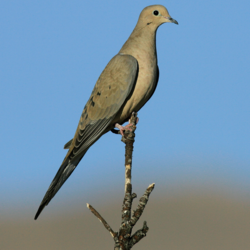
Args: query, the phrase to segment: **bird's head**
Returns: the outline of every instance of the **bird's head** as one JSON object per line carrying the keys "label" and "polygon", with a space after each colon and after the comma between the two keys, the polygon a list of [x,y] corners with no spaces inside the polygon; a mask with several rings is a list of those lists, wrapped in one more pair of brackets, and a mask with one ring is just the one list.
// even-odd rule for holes
{"label": "bird's head", "polygon": [[160,26],[162,24],[167,22],[172,23],[178,24],[178,22],[170,16],[168,11],[164,6],[160,5],[152,5],[143,9],[140,15],[139,20],[139,21],[142,26],[147,25],[155,26],[156,28]]}

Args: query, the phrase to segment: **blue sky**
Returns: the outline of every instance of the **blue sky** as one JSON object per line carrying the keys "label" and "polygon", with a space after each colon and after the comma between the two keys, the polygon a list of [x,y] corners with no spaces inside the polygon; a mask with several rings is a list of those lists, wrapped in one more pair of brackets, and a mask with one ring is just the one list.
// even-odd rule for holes
{"label": "blue sky", "polygon": [[[166,186],[199,185],[206,183],[211,186],[223,184],[233,187],[243,193],[248,194],[250,190],[250,146],[249,91],[250,76],[249,69],[250,61],[249,2],[245,0],[235,1],[187,1],[178,0],[157,2],[167,7],[171,16],[178,21],[180,25],[164,24],[158,29],[157,36],[158,63],[160,70],[160,80],[154,96],[139,113],[140,119],[136,135],[133,168],[133,181],[146,186],[153,182],[159,183],[159,191],[167,192]],[[0,147],[2,158],[1,169],[0,198],[5,207],[32,207],[34,213],[65,155],[64,144],[73,137],[82,110],[101,72],[111,58],[117,53],[132,31],[143,8],[156,2],[148,1],[10,1],[1,2],[0,15],[0,87],[1,143]],[[94,193],[101,195],[106,185],[113,189],[123,190],[123,176],[124,148],[118,136],[108,133],[99,140],[88,152],[74,173],[59,192],[50,205],[56,207],[57,201],[76,196],[85,201]]]}

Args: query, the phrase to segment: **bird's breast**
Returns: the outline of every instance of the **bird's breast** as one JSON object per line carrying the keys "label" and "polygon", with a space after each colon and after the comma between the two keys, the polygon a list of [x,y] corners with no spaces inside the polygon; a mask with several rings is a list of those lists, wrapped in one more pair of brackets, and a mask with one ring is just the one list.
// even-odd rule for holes
{"label": "bird's breast", "polygon": [[124,107],[121,112],[121,114],[119,118],[120,122],[122,122],[130,117],[130,116],[133,111],[138,112],[142,107],[148,101],[154,90],[157,83],[157,63],[156,58],[147,58],[138,55],[136,56],[135,56],[138,62],[139,66],[139,71],[136,84],[133,92],[131,96],[127,101]]}

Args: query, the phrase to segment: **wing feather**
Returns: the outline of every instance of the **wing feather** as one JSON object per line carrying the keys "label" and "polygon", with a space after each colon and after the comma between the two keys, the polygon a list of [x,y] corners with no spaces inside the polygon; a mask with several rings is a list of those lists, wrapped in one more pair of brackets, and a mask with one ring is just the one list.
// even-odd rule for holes
{"label": "wing feather", "polygon": [[99,78],[85,107],[82,113],[74,138],[65,145],[66,149],[69,146],[69,150],[63,162],[48,189],[43,199],[35,216],[36,220],[44,208],[56,194],[67,179],[72,173],[90,146],[102,135],[106,132],[108,127],[123,105],[125,105],[127,99],[132,93],[136,83],[138,72],[138,64],[136,59],[129,55],[122,55],[118,54],[113,58],[111,60],[104,70]]}
{"label": "wing feather", "polygon": [[113,57],[100,76],[83,111],[74,137],[68,154],[69,158],[72,160],[93,144],[102,134],[106,132],[107,127],[111,124],[114,118],[126,101],[129,96],[131,95],[136,83],[138,72],[138,62],[132,55],[121,55],[119,54]]}

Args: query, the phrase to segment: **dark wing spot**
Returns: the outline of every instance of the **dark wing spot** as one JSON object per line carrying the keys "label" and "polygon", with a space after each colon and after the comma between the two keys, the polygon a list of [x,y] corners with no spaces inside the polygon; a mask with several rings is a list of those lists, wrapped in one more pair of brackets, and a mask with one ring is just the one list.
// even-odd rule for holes
{"label": "dark wing spot", "polygon": [[109,89],[111,89],[111,86],[109,84]]}
{"label": "dark wing spot", "polygon": [[96,94],[100,96],[102,94],[100,92],[96,92],[98,93]]}
{"label": "dark wing spot", "polygon": [[83,118],[86,113],[86,106],[83,111],[81,116],[82,116]]}
{"label": "dark wing spot", "polygon": [[95,102],[93,100],[93,95],[90,99],[90,103],[94,108]]}

